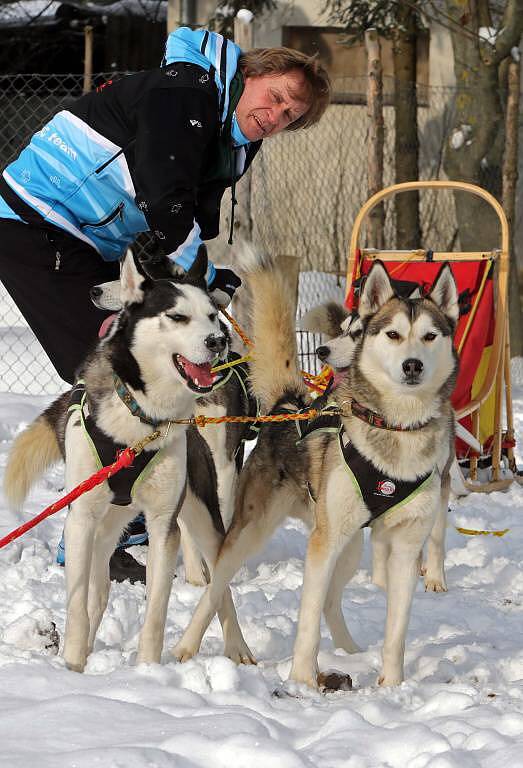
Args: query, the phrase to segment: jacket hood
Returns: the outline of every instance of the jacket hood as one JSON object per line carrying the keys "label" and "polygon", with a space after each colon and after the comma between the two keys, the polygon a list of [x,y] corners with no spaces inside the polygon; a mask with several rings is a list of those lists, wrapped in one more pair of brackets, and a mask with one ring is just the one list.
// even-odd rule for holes
{"label": "jacket hood", "polygon": [[208,72],[212,69],[215,81],[220,94],[220,119],[223,124],[228,116],[230,92],[230,84],[236,73],[241,50],[235,43],[219,34],[205,29],[195,30],[185,27],[181,27],[170,33],[167,39],[163,64],[167,65],[176,62],[186,62],[199,65]]}

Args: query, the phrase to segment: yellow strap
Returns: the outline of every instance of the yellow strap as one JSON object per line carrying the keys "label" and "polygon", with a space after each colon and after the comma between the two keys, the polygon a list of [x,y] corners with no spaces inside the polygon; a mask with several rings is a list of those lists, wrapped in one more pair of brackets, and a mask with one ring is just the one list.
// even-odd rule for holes
{"label": "yellow strap", "polygon": [[507,528],[507,529],[492,531],[480,530],[468,529],[456,526],[456,530],[460,533],[464,535],[491,535],[501,537],[511,530]]}
{"label": "yellow strap", "polygon": [[211,368],[211,373],[219,372],[219,371],[238,365],[249,361],[252,357],[251,355],[247,355],[231,361],[230,361],[215,367]]}

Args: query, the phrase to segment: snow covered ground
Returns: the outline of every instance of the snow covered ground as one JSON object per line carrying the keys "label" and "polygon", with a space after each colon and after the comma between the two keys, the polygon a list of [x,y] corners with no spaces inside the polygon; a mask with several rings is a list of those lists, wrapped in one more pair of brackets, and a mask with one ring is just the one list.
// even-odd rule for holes
{"label": "snow covered ground", "polygon": [[[350,672],[355,690],[324,695],[305,691],[300,699],[279,694],[289,669],[298,611],[306,537],[304,529],[291,522],[274,535],[267,548],[241,570],[234,583],[234,596],[246,638],[259,661],[258,667],[238,667],[223,657],[219,626],[214,621],[204,641],[201,655],[182,666],[167,653],[186,626],[201,590],[185,584],[180,564],[170,602],[163,664],[134,667],[138,633],[144,610],[144,587],[127,583],[114,585],[97,644],[83,676],[66,670],[61,657],[49,650],[51,621],[64,637],[64,571],[53,562],[63,518],[58,514],[0,552],[0,768],[310,768],[516,768],[523,765],[523,487],[514,486],[508,492],[488,496],[474,495],[453,502],[448,538],[447,594],[425,594],[420,580],[414,601],[406,651],[406,682],[396,689],[381,689],[376,684],[384,623],[385,599],[371,583],[369,549],[353,583],[346,591],[344,610],[353,635],[364,651],[351,656],[332,649],[324,627],[319,665]],[[0,395],[0,463],[3,469],[13,435],[40,411],[49,398],[25,395]],[[0,537],[59,497],[63,474],[59,467],[38,486],[21,515],[10,513],[0,498]],[[516,436],[523,438],[523,382],[515,386]],[[504,537],[459,535],[453,525],[476,529],[511,529]]]}

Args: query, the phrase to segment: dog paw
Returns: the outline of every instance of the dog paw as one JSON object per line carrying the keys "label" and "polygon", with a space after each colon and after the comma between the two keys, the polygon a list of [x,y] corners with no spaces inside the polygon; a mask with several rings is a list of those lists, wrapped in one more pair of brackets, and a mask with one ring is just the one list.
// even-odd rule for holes
{"label": "dog paw", "polygon": [[179,662],[183,663],[188,661],[192,658],[197,654],[198,650],[197,648],[191,648],[179,642],[175,647],[171,649],[171,653]]}
{"label": "dog paw", "polygon": [[74,672],[83,673],[85,666],[86,662],[78,662],[68,661],[66,658],[65,662],[67,669]]}
{"label": "dog paw", "polygon": [[318,689],[318,678],[319,674],[318,671],[309,671],[296,669],[292,668],[288,683],[293,684],[304,685],[312,689]]}
{"label": "dog paw", "polygon": [[251,665],[257,665],[257,662],[254,656],[244,641],[243,642],[233,643],[225,646],[224,651],[224,655],[238,665],[240,664]]}
{"label": "dog paw", "polygon": [[385,675],[383,674],[378,677],[377,684],[382,687],[399,686],[403,681],[403,675],[398,674]]}
{"label": "dog paw", "polygon": [[446,582],[444,577],[431,577],[425,573],[424,575],[425,591],[430,592],[439,592],[437,593],[448,592]]}

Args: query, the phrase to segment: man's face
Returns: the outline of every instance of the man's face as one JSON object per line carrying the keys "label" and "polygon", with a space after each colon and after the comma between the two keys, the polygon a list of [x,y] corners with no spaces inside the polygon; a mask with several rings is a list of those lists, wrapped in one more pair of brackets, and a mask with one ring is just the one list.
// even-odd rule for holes
{"label": "man's face", "polygon": [[299,70],[292,70],[284,74],[253,76],[246,77],[243,92],[236,108],[236,119],[243,134],[250,141],[255,141],[273,136],[282,131],[290,124],[307,112],[309,105],[303,98],[303,94],[307,92],[304,76]]}

